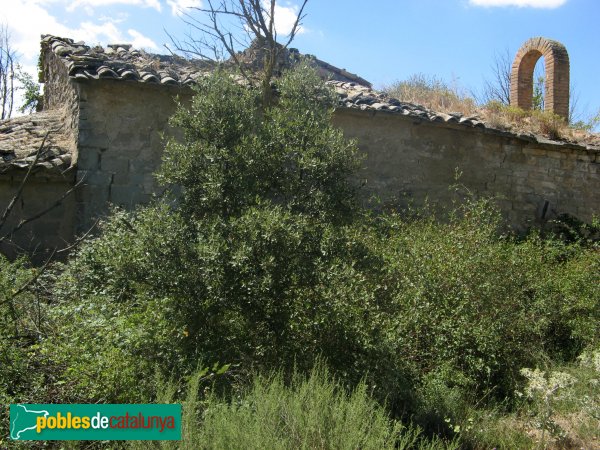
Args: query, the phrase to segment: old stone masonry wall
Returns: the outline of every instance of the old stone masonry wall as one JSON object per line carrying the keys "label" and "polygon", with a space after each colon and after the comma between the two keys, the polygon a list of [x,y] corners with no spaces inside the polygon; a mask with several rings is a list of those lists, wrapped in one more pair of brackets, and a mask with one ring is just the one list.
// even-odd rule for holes
{"label": "old stone masonry wall", "polygon": [[176,89],[132,83],[109,81],[79,84],[80,105],[77,179],[83,181],[83,186],[77,193],[78,228],[80,232],[91,226],[96,219],[106,214],[110,204],[132,210],[136,205],[148,203],[154,194],[160,192],[160,188],[153,175],[160,165],[164,146],[162,134],[169,132],[168,119],[174,114],[176,105],[174,98],[180,93],[189,98],[189,91],[181,92]]}
{"label": "old stone masonry wall", "polygon": [[357,139],[360,147],[367,155],[362,177],[366,180],[364,198],[375,195],[385,203],[422,205],[427,198],[430,202],[449,203],[453,196],[450,186],[459,182],[477,195],[493,197],[511,226],[520,231],[565,213],[587,222],[600,214],[600,152],[577,145],[565,144],[532,138],[528,139],[488,129],[470,128],[459,125],[431,123],[384,112],[364,112],[352,110],[338,110],[334,120],[345,132],[346,136]]}
{"label": "old stone masonry wall", "polygon": [[[488,129],[457,124],[432,122],[389,112],[342,108],[336,111],[334,122],[344,130],[347,137],[357,139],[360,148],[366,155],[359,177],[366,182],[362,195],[365,199],[376,195],[382,202],[394,205],[420,205],[426,202],[449,203],[454,197],[449,187],[457,183],[456,174],[461,173],[458,182],[478,195],[494,197],[510,225],[520,231],[566,212],[589,223],[594,215],[600,215],[600,152],[581,146],[526,138]],[[99,217],[107,213],[110,203],[132,210],[138,204],[147,203],[160,189],[153,175],[160,165],[164,146],[161,133],[169,133],[168,119],[175,111],[174,96],[178,94],[188,99],[190,92],[131,83],[106,81],[79,84],[80,106],[77,179],[85,181],[77,196],[77,230],[83,232]]]}

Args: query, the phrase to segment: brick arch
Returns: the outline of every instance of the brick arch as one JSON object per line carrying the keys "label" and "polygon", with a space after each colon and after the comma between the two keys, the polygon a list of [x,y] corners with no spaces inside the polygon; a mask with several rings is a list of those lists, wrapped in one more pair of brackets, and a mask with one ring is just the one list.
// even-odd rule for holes
{"label": "brick arch", "polygon": [[567,119],[569,112],[569,58],[566,48],[559,42],[541,37],[535,37],[526,41],[516,54],[511,71],[511,80],[510,103],[523,109],[531,109],[533,92],[533,74],[535,66],[540,57],[544,56],[546,77],[544,102],[546,111],[550,111]]}

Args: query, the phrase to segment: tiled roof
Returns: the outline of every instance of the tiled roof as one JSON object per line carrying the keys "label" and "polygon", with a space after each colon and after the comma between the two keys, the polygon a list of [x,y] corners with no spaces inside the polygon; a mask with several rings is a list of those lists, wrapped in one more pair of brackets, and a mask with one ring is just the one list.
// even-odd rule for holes
{"label": "tiled roof", "polygon": [[191,61],[181,57],[149,54],[142,50],[132,50],[131,45],[121,44],[110,45],[105,48],[101,47],[90,47],[81,42],[75,42],[71,39],[45,35],[42,39],[42,56],[45,49],[49,49],[66,64],[69,77],[77,80],[94,79],[106,79],[131,80],[146,83],[181,86],[193,84],[194,80],[210,69],[207,63],[200,61]]}
{"label": "tiled roof", "polygon": [[[150,54],[140,50],[132,50],[130,45],[120,44],[110,45],[106,48],[88,46],[81,42],[75,42],[71,39],[47,35],[42,38],[42,48],[48,48],[66,64],[69,76],[76,80],[116,79],[121,80],[134,80],[138,82],[180,86],[193,84],[195,80],[211,69],[211,64],[204,61],[186,59],[181,57]],[[473,127],[486,127],[478,116],[465,116],[454,114],[437,113],[419,105],[399,101],[371,89],[371,84],[362,78],[311,56],[310,59],[323,77],[328,78],[340,96],[341,106],[362,110],[374,110],[391,112],[435,122],[457,123]],[[262,60],[260,51],[252,46],[239,54],[241,61],[251,67]],[[301,55],[295,50],[290,48],[282,57],[284,65],[289,65]]]}
{"label": "tiled roof", "polygon": [[56,111],[43,111],[31,115],[14,118],[0,122],[0,174],[15,171],[25,171],[35,159],[36,155],[45,135],[49,132],[46,141],[34,168],[35,171],[44,170],[63,171],[69,168],[71,164],[71,151],[73,147],[72,143],[64,129],[64,117],[62,112]]}
{"label": "tiled roof", "polygon": [[403,102],[380,92],[375,91],[367,87],[354,83],[334,81],[329,81],[329,84],[333,85],[340,98],[341,105],[353,109],[391,112],[426,120],[437,122],[458,123],[478,127],[485,127],[485,123],[477,116],[465,116],[460,113],[452,113],[448,114],[433,111],[421,105]]}
{"label": "tiled roof", "polygon": [[[133,50],[130,45],[120,44],[110,45],[106,48],[88,46],[81,42],[75,42],[71,39],[47,35],[42,38],[42,50],[49,49],[66,64],[69,76],[76,80],[116,79],[163,85],[185,86],[194,84],[195,80],[210,71],[213,65],[205,61],[187,59],[174,55],[157,55],[148,53],[142,50]],[[371,89],[371,84],[363,78],[331,65],[312,56],[308,56],[323,78],[328,78],[340,96],[340,106],[352,109],[371,111],[383,111],[411,117],[415,119],[437,123],[481,128],[494,133],[546,144],[553,142],[557,145],[568,145],[598,149],[597,145],[557,142],[551,141],[531,133],[518,133],[491,128],[477,115],[466,116],[460,113],[443,113],[433,111],[421,105],[403,102]],[[256,67],[257,61],[262,61],[260,48],[253,45],[239,54],[239,59],[250,68]],[[288,66],[298,60],[300,55],[296,49],[289,49],[280,55],[280,65]]]}
{"label": "tiled roof", "polygon": [[[105,48],[99,46],[93,47],[88,46],[81,42],[75,42],[71,39],[46,35],[42,37],[42,50],[49,49],[63,61],[67,67],[69,77],[77,80],[98,79],[132,80],[144,83],[179,86],[185,86],[193,84],[197,78],[210,71],[214,64],[203,60],[191,60],[175,55],[159,55],[133,49],[127,44],[117,44],[109,45]],[[310,57],[313,63],[322,76],[336,80],[353,82],[371,87],[369,82],[343,69],[338,68],[316,58]],[[248,60],[256,57],[256,51],[251,47],[240,53],[240,58],[252,66],[254,62]],[[286,63],[298,59],[299,53],[294,49],[286,49],[284,57]]]}

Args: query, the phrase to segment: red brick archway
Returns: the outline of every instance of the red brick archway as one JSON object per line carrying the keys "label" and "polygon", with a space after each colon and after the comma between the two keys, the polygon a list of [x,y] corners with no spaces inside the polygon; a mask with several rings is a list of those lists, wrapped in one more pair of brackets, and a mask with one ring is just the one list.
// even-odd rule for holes
{"label": "red brick archway", "polygon": [[550,111],[567,119],[569,112],[569,58],[566,48],[559,42],[541,37],[531,38],[524,43],[517,53],[512,66],[511,75],[511,81],[510,104],[525,109],[531,109],[532,105],[533,85],[533,73],[537,61],[543,56],[545,61],[546,85],[544,102],[546,111]]}

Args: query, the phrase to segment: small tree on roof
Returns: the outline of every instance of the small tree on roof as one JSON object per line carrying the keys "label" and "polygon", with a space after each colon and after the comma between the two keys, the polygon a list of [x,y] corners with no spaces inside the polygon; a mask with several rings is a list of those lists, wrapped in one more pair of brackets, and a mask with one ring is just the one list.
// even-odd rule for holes
{"label": "small tree on roof", "polygon": [[[308,0],[303,0],[290,30],[281,42],[277,41],[279,37],[275,17],[277,9],[276,0],[223,0],[219,1],[207,0],[207,6],[190,8],[200,13],[200,17],[184,12],[184,22],[190,26],[190,31],[182,42],[170,35],[176,50],[190,56],[221,63],[227,60],[237,68],[247,81],[254,83],[258,81],[261,87],[264,104],[269,104],[272,97],[271,81],[276,71],[277,63],[281,55],[289,46],[301,28],[301,22],[304,17],[304,10]],[[261,69],[257,80],[255,71],[249,70],[246,62],[238,51],[253,46],[261,58]]]}

